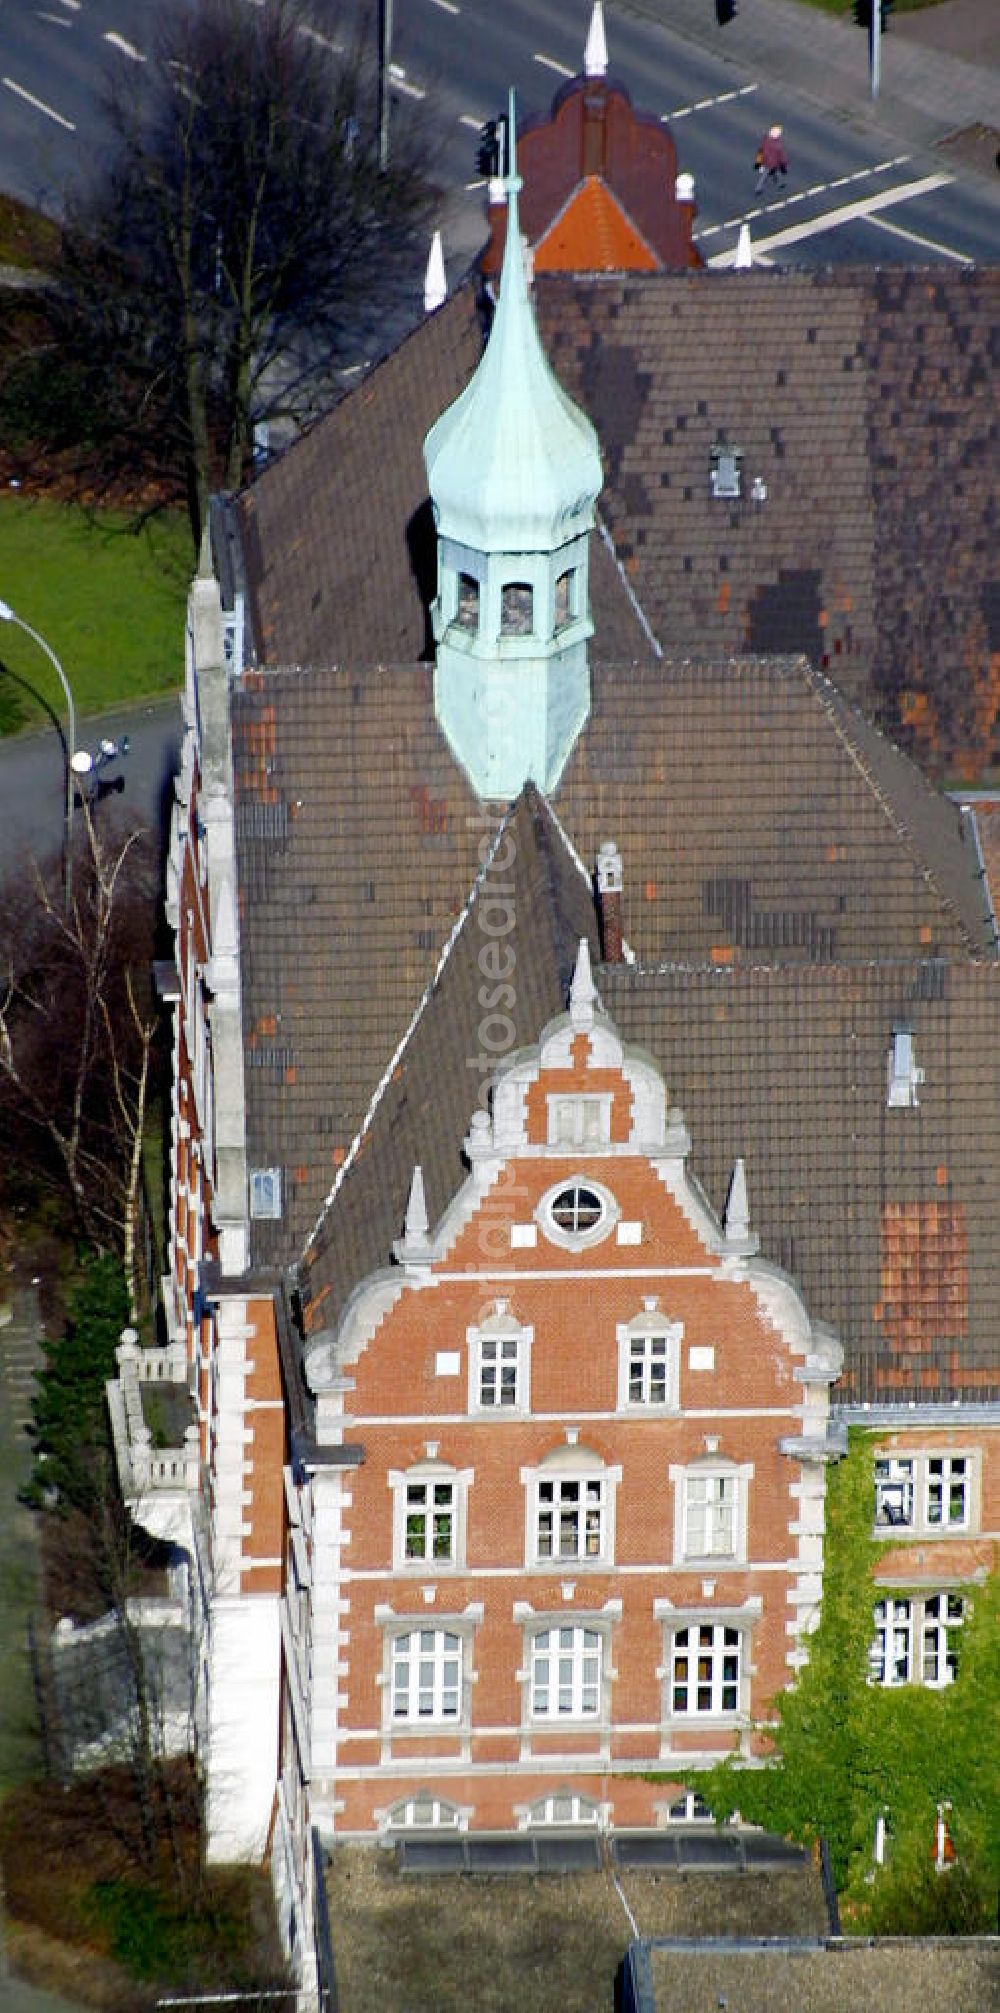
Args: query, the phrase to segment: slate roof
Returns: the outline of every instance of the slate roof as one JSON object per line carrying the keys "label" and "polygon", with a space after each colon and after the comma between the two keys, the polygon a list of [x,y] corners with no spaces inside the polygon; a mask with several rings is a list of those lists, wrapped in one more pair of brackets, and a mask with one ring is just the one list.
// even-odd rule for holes
{"label": "slate roof", "polygon": [[[542,333],[561,381],[598,427],[607,481],[600,506],[625,573],[663,649],[700,656],[801,651],[888,727],[930,758],[961,760],[970,771],[995,747],[1000,685],[1000,561],[997,537],[996,354],[1000,324],[1000,269],[883,273],[835,271],[539,277],[534,291]],[[254,635],[263,662],[411,661],[428,653],[426,606],[433,591],[433,544],[420,451],[426,429],[472,374],[482,336],[471,282],[239,499]],[[619,573],[599,558],[594,568],[595,659],[648,652],[634,624],[626,646],[609,632],[630,626]],[[743,496],[733,503],[711,496],[710,449],[723,441],[742,451]],[[767,496],[753,500],[755,477]]]}

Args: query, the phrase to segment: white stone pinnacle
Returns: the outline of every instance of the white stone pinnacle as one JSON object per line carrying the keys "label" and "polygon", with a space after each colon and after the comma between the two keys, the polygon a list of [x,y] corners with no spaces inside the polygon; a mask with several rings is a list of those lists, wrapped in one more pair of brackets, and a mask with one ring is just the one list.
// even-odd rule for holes
{"label": "white stone pinnacle", "polygon": [[574,1027],[583,1029],[592,1027],[594,1019],[594,1007],[598,997],[592,975],[589,946],[586,938],[581,938],[569,998],[570,1017]]}
{"label": "white stone pinnacle", "polygon": [[441,233],[437,228],[433,234],[424,278],[424,309],[427,314],[432,313],[446,301],[448,292]]}
{"label": "white stone pinnacle", "polygon": [[417,1164],[413,1170],[404,1226],[404,1245],[408,1250],[421,1251],[427,1248],[429,1227],[421,1165]]}
{"label": "white stone pinnacle", "polygon": [[748,1242],[750,1234],[749,1201],[744,1157],[739,1157],[734,1164],[725,1210],[724,1229],[727,1242],[742,1245]]}
{"label": "white stone pinnacle", "polygon": [[604,23],[602,0],[595,0],[586,43],[584,59],[584,72],[589,77],[602,77],[606,74],[608,66],[608,54]]}

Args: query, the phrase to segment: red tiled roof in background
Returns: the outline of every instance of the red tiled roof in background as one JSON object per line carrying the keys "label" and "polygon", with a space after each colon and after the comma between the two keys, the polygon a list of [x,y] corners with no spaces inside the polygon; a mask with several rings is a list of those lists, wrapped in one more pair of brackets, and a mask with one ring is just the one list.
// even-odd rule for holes
{"label": "red tiled roof in background", "polygon": [[[518,171],[524,181],[520,206],[521,227],[533,249],[536,270],[617,271],[684,270],[702,267],[703,261],[691,239],[696,205],[676,198],[677,154],[673,138],[658,117],[636,112],[625,89],[600,77],[573,78],[557,94],[548,117],[526,123],[518,132]],[[600,243],[589,246],[581,231],[578,244],[580,255],[571,266],[565,257],[549,256],[560,248],[548,236],[576,191],[589,179],[596,179],[611,197],[630,229],[615,242],[622,255],[615,268],[602,259]],[[499,273],[506,235],[506,205],[494,203],[489,210],[490,239],[480,262],[486,277]]]}
{"label": "red tiled roof in background", "polygon": [[652,251],[631,223],[612,193],[597,176],[589,176],[583,181],[534,248],[535,265],[538,270],[575,272],[590,271],[656,271],[659,265]]}

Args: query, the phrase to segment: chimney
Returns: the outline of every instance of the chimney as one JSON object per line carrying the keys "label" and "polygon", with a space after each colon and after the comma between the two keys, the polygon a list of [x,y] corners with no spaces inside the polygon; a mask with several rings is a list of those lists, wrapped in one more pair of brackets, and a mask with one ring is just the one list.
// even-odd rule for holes
{"label": "chimney", "polygon": [[623,933],[622,910],[623,872],[622,858],[615,842],[608,840],[601,845],[597,861],[597,882],[603,962],[607,964],[621,964],[623,960]]}

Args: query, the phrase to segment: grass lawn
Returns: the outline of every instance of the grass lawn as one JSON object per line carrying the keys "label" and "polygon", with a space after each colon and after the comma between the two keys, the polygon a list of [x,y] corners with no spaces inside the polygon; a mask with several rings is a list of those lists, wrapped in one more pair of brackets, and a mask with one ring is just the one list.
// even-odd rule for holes
{"label": "grass lawn", "polygon": [[[193,566],[189,525],[184,512],[161,513],[137,533],[124,513],[88,512],[75,504],[0,495],[0,597],[49,644],[64,667],[80,716],[177,688],[182,679],[185,594]],[[14,624],[0,622],[0,733],[42,722],[49,707],[62,719],[66,705],[57,675],[39,647]]]}

